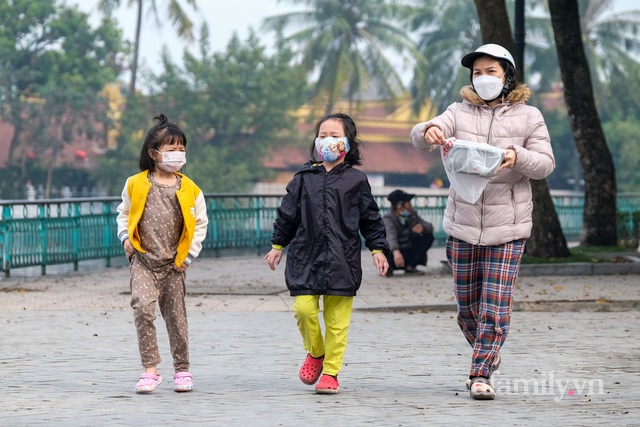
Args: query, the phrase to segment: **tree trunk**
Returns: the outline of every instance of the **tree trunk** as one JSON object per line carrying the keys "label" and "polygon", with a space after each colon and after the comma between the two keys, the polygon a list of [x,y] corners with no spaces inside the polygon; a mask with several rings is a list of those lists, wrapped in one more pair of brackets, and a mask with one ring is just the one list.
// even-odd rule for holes
{"label": "tree trunk", "polygon": [[20,107],[20,102],[11,103],[10,107],[12,111],[10,115],[10,122],[14,128],[14,132],[12,136],[9,148],[8,159],[9,162],[16,162],[17,160],[16,149],[19,147],[22,134],[23,123],[22,118],[22,110]]}
{"label": "tree trunk", "polygon": [[[546,180],[531,180],[531,184],[533,196],[533,218],[534,224],[531,237],[527,240],[526,247],[526,253],[531,256],[547,258],[567,257],[571,255],[558,218],[555,209]],[[552,221],[546,217],[553,217]]]}
{"label": "tree trunk", "polygon": [[56,137],[52,145],[52,152],[49,161],[47,169],[47,178],[45,187],[44,198],[47,199],[51,198],[53,175],[53,171],[60,151],[60,147],[64,144],[63,140],[63,136],[62,123],[57,123]]}
{"label": "tree trunk", "polygon": [[561,1],[549,0],[549,7],[556,46],[564,88],[565,100],[576,146],[584,172],[585,186],[585,200],[581,244],[587,246],[617,246],[616,188],[615,169],[610,151],[609,151],[594,100],[589,68],[582,41],[578,1],[574,0]]}
{"label": "tree trunk", "polygon": [[[479,18],[483,43],[495,43],[504,47],[514,54],[515,47],[510,28],[508,15],[504,0],[475,0],[476,7]],[[517,64],[520,70],[520,64]]]}
{"label": "tree trunk", "polygon": [[136,80],[137,72],[139,55],[142,15],[143,12],[142,7],[143,0],[137,0],[137,4],[138,8],[137,14],[136,31],[134,47],[134,53],[133,60],[131,66],[131,71],[129,92],[130,96],[135,96]]}
{"label": "tree trunk", "polygon": [[[525,251],[529,255],[537,257],[566,257],[570,255],[564,235],[547,185],[546,180],[532,180],[531,185],[533,196],[533,211],[532,215],[533,223],[532,235],[527,242]],[[511,52],[515,52],[515,44],[512,36],[504,0],[475,0],[484,43],[495,43],[501,45]],[[517,63],[517,80],[521,81],[523,64]]]}
{"label": "tree trunk", "polygon": [[13,123],[14,128],[14,132],[12,136],[9,148],[8,158],[8,162],[11,163],[15,162],[17,159],[16,152],[15,152],[19,144],[21,131],[21,122],[19,121]]}

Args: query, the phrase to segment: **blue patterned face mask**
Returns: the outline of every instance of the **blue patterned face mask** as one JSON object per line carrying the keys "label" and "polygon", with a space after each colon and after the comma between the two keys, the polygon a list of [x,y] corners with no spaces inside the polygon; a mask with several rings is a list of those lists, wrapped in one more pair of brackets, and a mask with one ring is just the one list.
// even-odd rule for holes
{"label": "blue patterned face mask", "polygon": [[315,143],[316,150],[321,159],[322,160],[328,162],[334,162],[346,156],[346,155],[350,148],[347,137],[336,138],[332,137],[327,137],[325,138],[316,138]]}

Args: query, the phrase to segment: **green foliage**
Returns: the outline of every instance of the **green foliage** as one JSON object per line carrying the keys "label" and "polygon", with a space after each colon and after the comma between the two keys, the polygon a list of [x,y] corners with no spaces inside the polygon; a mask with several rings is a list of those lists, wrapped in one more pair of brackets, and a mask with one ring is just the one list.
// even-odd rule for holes
{"label": "green foliage", "polygon": [[[203,26],[199,58],[185,52],[183,67],[176,65],[165,55],[163,72],[153,78],[151,85],[154,91],[146,101],[128,106],[118,152],[110,154],[102,163],[98,173],[105,183],[109,176],[118,180],[118,194],[125,179],[139,168],[122,167],[130,164],[134,153],[137,160],[138,150],[154,115],[162,113],[182,128],[187,137],[187,164],[184,170],[206,192],[246,192],[257,179],[269,176],[269,172],[263,168],[262,161],[271,148],[276,148],[284,138],[288,142],[293,138],[295,118],[290,115],[304,102],[305,86],[304,74],[301,69],[290,65],[294,53],[280,45],[273,55],[268,55],[252,33],[243,44],[236,36],[231,39],[223,53],[210,52],[207,29]],[[130,122],[134,116],[138,123]]]}
{"label": "green foliage", "polygon": [[616,168],[616,172],[619,191],[626,192],[637,192],[640,188],[640,174],[638,170],[638,165],[640,165],[640,120],[632,118],[625,120],[617,120],[608,122],[603,125]]}
{"label": "green foliage", "polygon": [[564,110],[551,110],[544,112],[544,118],[550,134],[556,165],[556,169],[547,179],[549,187],[553,189],[559,189],[583,191],[584,187],[580,182],[583,178],[583,170],[580,162],[568,117]]}
{"label": "green foliage", "polygon": [[[640,120],[640,65],[638,61],[640,50],[640,11],[613,12],[611,0],[579,0],[585,50],[589,61],[598,109],[616,167],[616,175],[619,191],[638,191],[640,178],[637,167],[640,156],[640,148],[637,125]],[[469,7],[470,3],[466,1],[419,0],[407,16],[410,27],[418,36],[417,47],[422,55],[416,63],[410,89],[416,110],[427,99],[431,99],[442,112],[450,103],[460,101],[457,92],[462,85],[468,84],[469,74],[458,62],[463,55],[481,44],[481,36],[475,7]],[[540,93],[556,88],[561,80],[553,35],[546,2],[526,1],[526,18],[527,32],[525,64],[525,78]],[[583,175],[568,117],[563,109],[543,112],[551,136],[557,167],[548,180],[550,188],[584,190],[579,181]],[[515,9],[511,0],[506,3],[510,13]]]}
{"label": "green foliage", "polygon": [[[460,56],[481,43],[475,7],[468,1],[450,0],[390,1],[287,0],[308,9],[268,19],[265,26],[278,32],[293,30],[285,41],[281,38],[274,54],[268,54],[253,34],[245,41],[232,38],[224,52],[211,53],[206,26],[202,30],[200,52],[196,55],[185,52],[183,66],[165,59],[163,72],[152,77],[152,95],[128,100],[126,113],[120,120],[119,149],[107,153],[92,176],[111,194],[118,194],[126,177],[137,171],[140,145],[154,115],[163,112],[184,129],[189,139],[187,172],[207,191],[245,191],[258,179],[270,176],[261,164],[271,148],[292,138],[294,120],[289,114],[312,97],[324,97],[331,104],[338,96],[361,97],[372,92],[387,98],[403,90],[396,71],[382,50],[413,54],[415,65],[411,90],[417,106],[430,97],[442,108],[458,99],[457,90],[468,81],[468,73],[459,65]],[[96,122],[110,124],[105,101],[98,94],[105,84],[118,78],[129,50],[113,20],[107,18],[94,29],[89,25],[87,16],[61,2],[46,0],[0,0],[0,119],[15,125],[16,134],[9,150],[11,169],[0,184],[4,194],[36,170],[47,170],[63,144],[79,135],[102,145],[104,136]],[[636,168],[640,161],[640,66],[637,60],[640,49],[640,12],[612,13],[609,0],[580,1],[586,49],[592,67],[600,116],[615,163],[619,191],[638,192],[640,178]],[[526,77],[536,77],[536,89],[543,90],[554,86],[559,77],[549,17],[543,15],[547,2],[531,1],[527,5]],[[564,112],[544,112],[558,164],[555,172],[548,178],[551,188],[574,188],[567,180],[582,176],[569,123]],[[174,26],[187,15],[172,12],[171,7],[188,4],[195,7],[195,0],[170,1],[167,10]],[[99,0],[107,15],[125,2],[121,0]],[[145,12],[157,13],[157,0],[128,0],[129,7],[141,1],[148,7]],[[35,163],[26,157],[29,150],[42,154]],[[317,80],[308,88],[304,79],[310,75]],[[513,11],[513,0],[508,1],[507,10]],[[409,32],[417,36],[415,47]]]}
{"label": "green foliage", "polygon": [[98,139],[95,123],[105,121],[106,104],[99,94],[107,82],[115,81],[121,70],[121,56],[126,50],[121,33],[110,20],[104,20],[96,29],[90,26],[88,16],[75,8],[46,0],[0,1],[0,55],[3,59],[0,63],[0,118],[14,126],[15,131],[9,152],[9,161],[21,163],[22,179],[26,181],[27,165],[26,153],[30,150],[37,154],[42,167],[48,170],[46,197],[53,182],[52,172],[56,165],[57,157],[63,146],[77,136],[92,140]]}
{"label": "green foliage", "polygon": [[108,151],[101,159],[98,167],[92,171],[91,176],[98,184],[100,188],[110,195],[120,195],[127,177],[134,174],[138,169],[139,156],[143,141],[147,131],[153,124],[150,119],[157,113],[151,113],[147,98],[141,97],[129,97],[127,100],[126,111],[120,120],[120,131],[117,141],[117,149]]}
{"label": "green foliage", "polygon": [[[87,170],[64,166],[57,169],[51,183],[52,187],[51,198],[57,198],[62,196],[60,190],[64,187],[68,187],[73,191],[80,191],[84,188],[91,188],[95,184],[90,178]],[[0,170],[0,199],[12,200],[26,199],[26,187],[27,181],[22,176],[23,172],[20,165],[10,165]],[[48,171],[39,164],[32,162],[28,162],[25,166],[29,180],[35,188],[45,188],[47,181]]]}

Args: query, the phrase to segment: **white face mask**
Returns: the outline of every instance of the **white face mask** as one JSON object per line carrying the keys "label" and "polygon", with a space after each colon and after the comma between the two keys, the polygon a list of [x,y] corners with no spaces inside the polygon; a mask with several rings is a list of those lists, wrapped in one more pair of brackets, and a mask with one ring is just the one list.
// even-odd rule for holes
{"label": "white face mask", "polygon": [[503,87],[502,79],[494,76],[482,75],[473,79],[473,86],[476,92],[483,100],[487,101],[491,101],[495,99],[499,96],[502,91]]}
{"label": "white face mask", "polygon": [[162,162],[155,162],[158,168],[166,172],[176,172],[180,170],[186,163],[186,153],[183,151],[173,151],[161,152],[154,150],[162,156]]}

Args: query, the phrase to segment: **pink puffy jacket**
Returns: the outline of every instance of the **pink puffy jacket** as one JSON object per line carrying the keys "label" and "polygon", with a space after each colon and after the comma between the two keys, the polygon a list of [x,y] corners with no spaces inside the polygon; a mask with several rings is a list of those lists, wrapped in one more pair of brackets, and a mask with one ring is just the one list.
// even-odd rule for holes
{"label": "pink puffy jacket", "polygon": [[501,170],[490,179],[480,199],[474,205],[466,202],[450,189],[443,222],[444,232],[453,237],[475,245],[496,245],[530,237],[532,226],[532,195],[529,179],[544,179],[556,168],[548,131],[541,112],[536,108],[525,104],[531,93],[526,85],[521,84],[507,96],[507,101],[492,108],[488,107],[469,85],[460,90],[463,102],[451,104],[445,112],[429,121],[417,124],[411,131],[412,144],[419,150],[428,150],[433,147],[423,138],[428,127],[438,126],[446,137],[481,142],[506,149],[511,148],[515,150],[517,158],[514,168]]}

